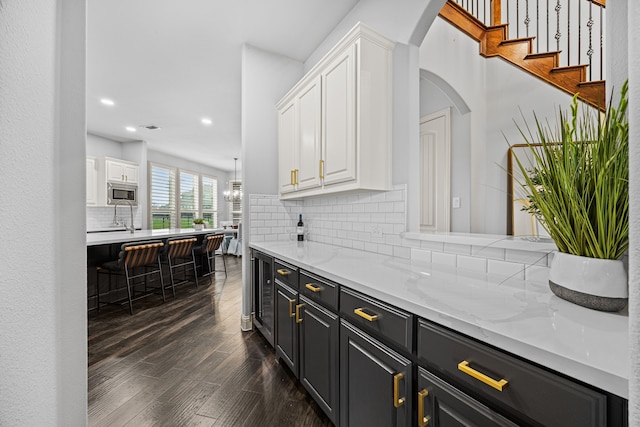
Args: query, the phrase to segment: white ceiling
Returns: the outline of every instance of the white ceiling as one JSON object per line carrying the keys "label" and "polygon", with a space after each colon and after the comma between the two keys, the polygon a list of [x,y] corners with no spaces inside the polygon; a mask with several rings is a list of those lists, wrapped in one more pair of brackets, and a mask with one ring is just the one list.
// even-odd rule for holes
{"label": "white ceiling", "polygon": [[[88,4],[87,79],[87,124],[89,132],[119,140],[145,140],[149,149],[160,151],[227,171],[234,170],[234,157],[241,157],[241,52],[243,43],[304,61],[359,0],[184,0],[179,2],[163,0],[90,0]],[[116,104],[110,107],[100,104],[100,98],[111,98]],[[214,124],[206,127],[200,122],[203,117],[211,118]],[[162,129],[151,131],[138,126],[152,124]],[[134,134],[124,129],[131,125],[138,129]]]}

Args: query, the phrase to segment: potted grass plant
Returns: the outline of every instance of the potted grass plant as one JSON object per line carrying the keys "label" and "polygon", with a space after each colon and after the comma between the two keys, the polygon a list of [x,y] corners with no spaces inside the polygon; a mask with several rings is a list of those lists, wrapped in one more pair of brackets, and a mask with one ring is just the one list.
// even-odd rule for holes
{"label": "potted grass plant", "polygon": [[203,230],[204,226],[205,226],[205,222],[203,218],[197,218],[193,220],[194,228],[197,230]]}
{"label": "potted grass plant", "polygon": [[549,284],[553,293],[564,299],[589,308],[605,311],[619,311],[626,306],[628,299],[628,283],[627,274],[621,258],[628,249],[629,211],[628,179],[629,175],[627,97],[628,85],[625,81],[617,107],[609,106],[603,116],[590,108],[579,112],[577,100],[574,96],[569,113],[560,109],[556,128],[535,118],[535,127],[518,127],[526,143],[525,155],[514,156],[523,178],[521,184],[530,203],[526,210],[535,216],[545,228],[557,246],[550,269]]}

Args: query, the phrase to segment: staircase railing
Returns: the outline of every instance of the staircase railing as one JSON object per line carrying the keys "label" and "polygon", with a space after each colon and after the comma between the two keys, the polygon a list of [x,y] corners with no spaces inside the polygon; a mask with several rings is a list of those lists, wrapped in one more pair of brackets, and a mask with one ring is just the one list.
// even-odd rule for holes
{"label": "staircase railing", "polygon": [[606,0],[452,0],[488,27],[497,25],[508,24],[508,39],[535,37],[532,42],[535,53],[560,51],[560,66],[588,65],[586,76],[587,81],[605,80],[605,54],[604,43],[606,8]]}

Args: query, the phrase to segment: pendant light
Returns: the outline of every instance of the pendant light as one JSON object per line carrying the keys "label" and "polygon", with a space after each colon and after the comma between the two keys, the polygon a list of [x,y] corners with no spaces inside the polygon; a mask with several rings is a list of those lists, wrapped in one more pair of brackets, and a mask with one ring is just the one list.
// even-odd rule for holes
{"label": "pendant light", "polygon": [[[235,189],[232,191],[228,189],[224,191],[224,200],[228,202],[240,202],[242,199],[242,191]],[[234,182],[237,182],[237,161],[238,157],[234,158]]]}

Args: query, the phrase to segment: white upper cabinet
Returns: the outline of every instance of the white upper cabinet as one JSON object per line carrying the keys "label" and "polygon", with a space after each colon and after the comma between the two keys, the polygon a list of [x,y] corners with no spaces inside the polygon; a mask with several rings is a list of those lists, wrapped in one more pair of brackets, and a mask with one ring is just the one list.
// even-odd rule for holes
{"label": "white upper cabinet", "polygon": [[97,163],[96,158],[92,157],[86,157],[86,205],[90,206],[94,206],[98,205],[98,188],[97,184],[98,180],[98,176]]}
{"label": "white upper cabinet", "polygon": [[105,158],[106,180],[114,182],[120,182],[132,184],[138,184],[138,172],[139,168],[137,164],[120,160]]}
{"label": "white upper cabinet", "polygon": [[387,190],[391,188],[392,76],[392,51],[395,44],[359,22],[316,66],[314,66],[277,105],[279,116],[279,170],[280,194],[282,199],[297,198],[358,189]]}

